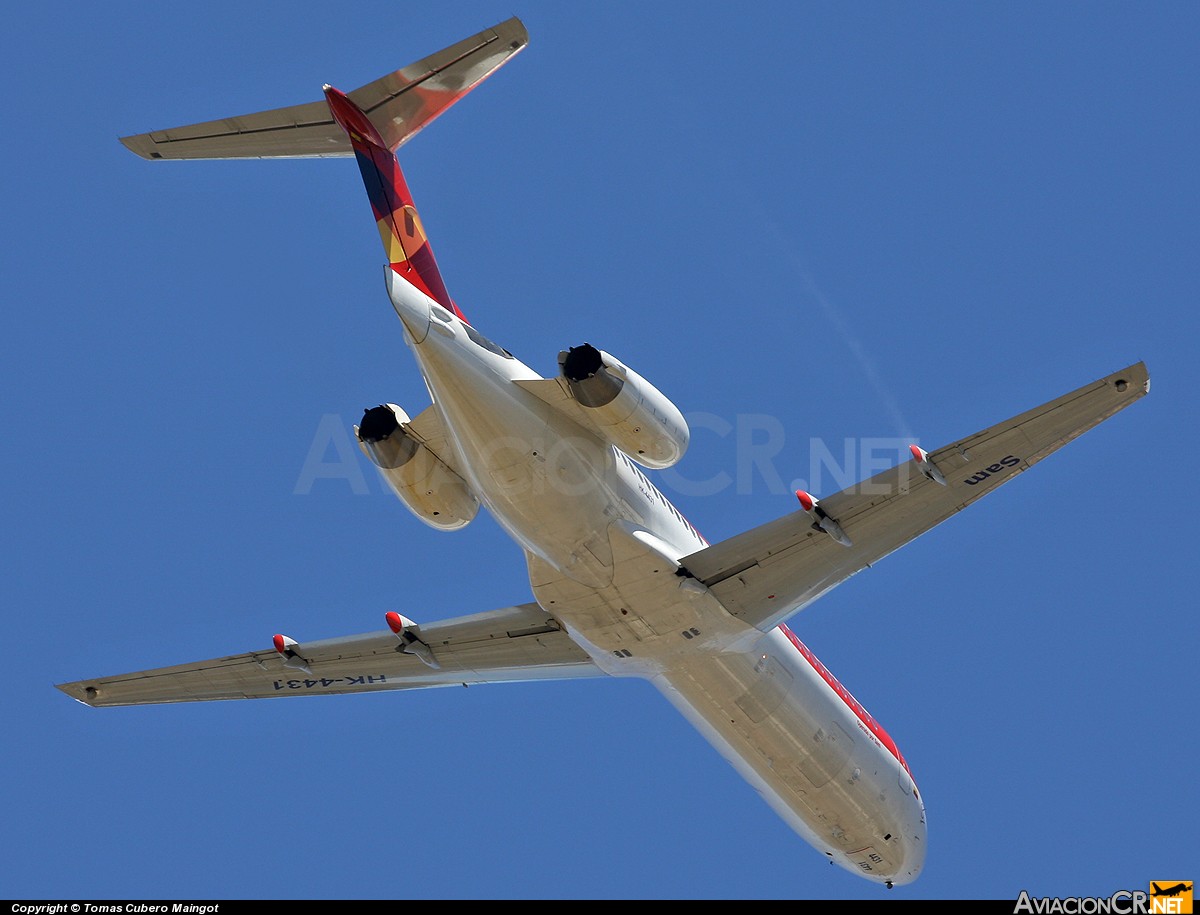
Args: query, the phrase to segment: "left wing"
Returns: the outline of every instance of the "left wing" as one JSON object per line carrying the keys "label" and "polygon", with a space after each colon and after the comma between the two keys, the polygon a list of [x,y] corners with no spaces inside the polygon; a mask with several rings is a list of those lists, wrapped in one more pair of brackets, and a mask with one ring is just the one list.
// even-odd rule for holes
{"label": "left wing", "polygon": [[770,629],[829,590],[955,514],[1064,445],[1148,393],[1149,377],[1144,363],[1138,363],[927,455],[930,477],[916,461],[897,466],[818,502],[819,515],[805,508],[682,558],[682,571],[705,585],[729,612],[762,631]]}
{"label": "left wing", "polygon": [[92,707],[135,705],[192,701],[354,693],[510,681],[588,677],[605,675],[535,602],[418,626],[406,626],[400,635],[385,631],[299,644],[288,642],[285,654],[271,648],[217,659],[57,685],[60,690]]}

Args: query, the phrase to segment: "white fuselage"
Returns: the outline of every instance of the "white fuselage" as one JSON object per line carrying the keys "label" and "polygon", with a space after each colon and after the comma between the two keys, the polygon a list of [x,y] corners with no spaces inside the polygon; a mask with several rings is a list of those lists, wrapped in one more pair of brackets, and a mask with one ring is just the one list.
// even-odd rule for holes
{"label": "white fuselage", "polygon": [[681,558],[704,548],[707,543],[629,458],[566,411],[559,410],[517,383],[541,377],[515,358],[483,346],[463,322],[389,271],[389,293],[447,432],[457,470],[481,502],[526,553],[534,597],[607,674],[643,678],[654,684],[798,834],[840,866],[879,883],[907,883],[919,876],[925,856],[925,808],[899,752],[889,737],[784,625],[764,633],[731,616],[701,583],[675,574]]}

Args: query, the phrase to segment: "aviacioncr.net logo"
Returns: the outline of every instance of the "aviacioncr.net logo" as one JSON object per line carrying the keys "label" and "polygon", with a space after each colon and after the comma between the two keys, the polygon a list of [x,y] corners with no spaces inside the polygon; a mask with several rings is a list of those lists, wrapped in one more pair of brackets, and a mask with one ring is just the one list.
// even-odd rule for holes
{"label": "aviacioncr.net logo", "polygon": [[1022,891],[1014,907],[1014,915],[1192,915],[1192,881],[1153,881],[1148,892],[1123,890],[1106,897],[1031,897],[1027,891]]}
{"label": "aviacioncr.net logo", "polygon": [[1153,915],[1190,915],[1193,911],[1193,881],[1155,881],[1150,883],[1150,907],[1149,912]]}

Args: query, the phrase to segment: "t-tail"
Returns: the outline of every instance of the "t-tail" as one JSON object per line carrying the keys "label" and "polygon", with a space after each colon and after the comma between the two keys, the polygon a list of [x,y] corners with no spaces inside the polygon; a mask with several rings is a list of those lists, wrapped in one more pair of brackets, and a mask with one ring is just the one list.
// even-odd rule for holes
{"label": "t-tail", "polygon": [[386,254],[392,270],[442,306],[465,318],[449,296],[397,158],[370,119],[347,95],[326,84],[324,91],[331,114],[348,136],[358,164]]}
{"label": "t-tail", "polygon": [[394,152],[526,46],[529,35],[520,20],[514,17],[348,93],[326,86],[323,100],[125,137],[120,142],[141,157],[153,160],[356,156],[391,268],[427,296],[463,317],[447,292]]}

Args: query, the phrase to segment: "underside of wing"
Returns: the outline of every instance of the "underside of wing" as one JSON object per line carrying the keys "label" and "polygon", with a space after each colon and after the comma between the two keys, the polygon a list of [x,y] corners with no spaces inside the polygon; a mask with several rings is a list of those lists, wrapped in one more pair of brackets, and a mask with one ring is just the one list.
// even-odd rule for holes
{"label": "underside of wing", "polygon": [[[519,19],[512,18],[347,94],[368,116],[393,151],[406,142],[528,44],[528,34]],[[345,156],[353,155],[346,133],[335,123],[325,99],[313,102],[146,133],[122,138],[120,142],[138,155],[150,159],[289,158]]]}
{"label": "underside of wing", "polygon": [[97,707],[212,700],[354,693],[471,684],[604,676],[591,660],[537,604],[533,603],[406,628],[401,634],[385,631],[305,643],[288,642],[283,652],[272,648],[222,658],[62,684],[58,688],[79,701]]}
{"label": "underside of wing", "polygon": [[949,518],[1085,432],[1147,394],[1150,382],[1145,365],[1138,363],[1034,409],[928,454],[925,470],[917,461],[902,464],[819,501],[820,513],[836,523],[834,529],[845,535],[846,544],[820,526],[820,517],[802,510],[708,547],[681,560],[684,570],[710,589],[727,610],[759,629],[769,630],[846,579]]}

